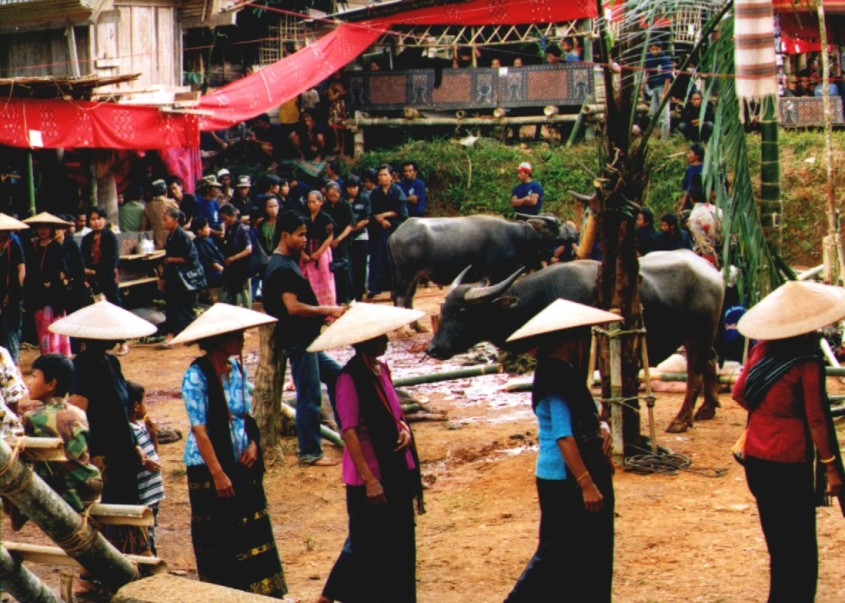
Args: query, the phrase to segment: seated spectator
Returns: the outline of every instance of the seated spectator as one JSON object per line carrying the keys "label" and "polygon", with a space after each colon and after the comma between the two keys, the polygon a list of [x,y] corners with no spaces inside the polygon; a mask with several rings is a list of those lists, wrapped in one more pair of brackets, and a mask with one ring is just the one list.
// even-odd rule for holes
{"label": "seated spectator", "polygon": [[502,63],[500,59],[497,57],[491,58],[491,62],[490,67],[496,69],[500,68],[502,67]]}
{"label": "seated spectator", "polygon": [[197,201],[197,214],[206,218],[211,229],[212,234],[216,236],[221,236],[223,235],[219,211],[220,207],[218,199],[220,195],[221,184],[217,181],[216,176],[212,174],[204,177],[201,182],[201,188],[200,197]]}
{"label": "seated spectator", "polygon": [[701,176],[703,169],[703,164],[705,149],[700,143],[694,143],[689,147],[686,158],[688,163],[682,183],[682,188],[683,192],[678,211],[680,213],[691,210],[693,206],[693,202],[689,194],[689,190],[693,183],[693,180],[696,175]]}
{"label": "seated spectator", "polygon": [[689,99],[681,113],[678,128],[687,140],[691,142],[707,142],[712,134],[715,119],[712,108],[709,103],[705,104],[703,118],[702,115],[702,93],[695,91],[689,95]]}
{"label": "seated spectator", "polygon": [[561,48],[556,45],[551,45],[546,48],[545,55],[545,63],[552,65],[561,63],[561,57],[562,55]]}
{"label": "seated spectator", "polygon": [[[23,418],[24,431],[27,436],[61,438],[67,461],[59,463],[37,462],[34,471],[77,512],[81,512],[99,499],[103,484],[100,471],[91,463],[88,447],[88,422],[85,412],[67,402],[66,396],[71,383],[73,367],[71,361],[63,354],[46,354],[39,357],[33,362],[31,375],[28,380],[30,399],[42,402],[42,406],[25,414]],[[28,519],[18,511],[10,509],[12,530],[20,529]]]}
{"label": "seated spectator", "polygon": [[317,124],[311,113],[306,112],[302,112],[300,122],[296,130],[290,134],[290,140],[297,154],[301,160],[313,160],[322,158],[325,150],[325,133],[323,127]]}
{"label": "seated spectator", "polygon": [[783,97],[796,97],[800,96],[798,85],[798,81],[797,77],[793,75],[789,75],[787,78],[785,83]]}
{"label": "seated spectator", "polygon": [[561,40],[561,47],[563,54],[566,63],[575,63],[581,61],[580,49],[577,44],[575,38],[568,37]]}
{"label": "seated spectator", "polygon": [[481,52],[474,43],[469,46],[455,46],[453,50],[453,68],[470,68],[476,66],[477,59],[481,58]]}
{"label": "seated spectator", "polygon": [[691,238],[688,232],[680,227],[678,216],[669,212],[661,217],[660,230],[655,238],[654,251],[670,251],[678,249],[693,249]]}
{"label": "seated spectator", "polygon": [[194,244],[197,250],[200,262],[204,270],[209,289],[219,289],[222,285],[222,279],[225,268],[223,254],[220,248],[211,238],[211,231],[206,218],[199,215],[192,223],[192,231],[195,235]]}
{"label": "seated spectator", "polygon": [[[829,95],[832,96],[839,96],[839,90],[834,82],[830,81],[828,85]],[[819,82],[817,86],[815,87],[814,92],[814,97],[822,97],[824,94],[824,87],[823,82]]]}
{"label": "seated spectator", "polygon": [[402,163],[402,177],[398,184],[406,196],[408,215],[410,217],[421,217],[425,214],[426,200],[426,186],[424,181],[418,177],[418,168],[416,163],[412,161],[406,161]]}
{"label": "seated spectator", "polygon": [[271,166],[281,157],[284,143],[283,130],[278,124],[272,124],[269,115],[265,113],[254,118],[250,124],[252,134],[247,140],[251,145],[254,150],[254,153],[264,166]]}
{"label": "seated spectator", "polygon": [[811,79],[811,74],[809,70],[805,69],[798,72],[798,96],[805,97],[809,97],[814,96],[815,86]]}
{"label": "seated spectator", "polygon": [[[326,162],[325,169],[325,174],[326,184],[331,181],[336,182],[342,191],[344,187],[344,180],[340,174],[340,165],[339,160],[335,159]],[[322,186],[322,191],[325,197],[326,187]]]}
{"label": "seated spectator", "polygon": [[635,227],[636,245],[638,256],[642,256],[654,250],[657,233],[654,227],[654,216],[652,210],[645,206],[638,214]]}
{"label": "seated spectator", "polygon": [[221,206],[225,203],[230,203],[233,195],[232,179],[231,172],[226,168],[222,168],[217,173],[217,178],[221,185],[220,195],[218,198],[218,202]]}
{"label": "seated spectator", "polygon": [[142,219],[144,214],[143,189],[141,186],[132,184],[123,192],[123,201],[120,206],[118,211],[119,221],[119,227],[121,232],[136,232],[140,231]]}

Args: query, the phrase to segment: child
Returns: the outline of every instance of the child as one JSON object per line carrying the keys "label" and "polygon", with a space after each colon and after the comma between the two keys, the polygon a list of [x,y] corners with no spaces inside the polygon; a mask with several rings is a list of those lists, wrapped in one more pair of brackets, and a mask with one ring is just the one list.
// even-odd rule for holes
{"label": "child", "polygon": [[[42,402],[42,406],[25,414],[23,420],[25,435],[36,437],[61,437],[67,461],[50,464],[39,462],[35,464],[35,472],[76,511],[81,512],[99,499],[103,484],[100,472],[90,461],[87,442],[88,436],[88,424],[85,412],[67,402],[65,398],[72,379],[72,363],[64,354],[52,353],[40,356],[33,362],[32,373],[27,380],[31,399]],[[17,531],[28,519],[17,511],[12,513],[12,527]]]}
{"label": "child", "polygon": [[139,501],[141,505],[146,505],[152,510],[154,518],[154,524],[149,530],[149,546],[153,555],[157,556],[154,530],[156,525],[160,501],[165,498],[162,475],[159,462],[156,424],[148,417],[145,402],[145,390],[143,386],[135,382],[127,380],[127,388],[132,406],[130,423],[138,443],[136,447],[144,470],[139,471],[137,476]]}

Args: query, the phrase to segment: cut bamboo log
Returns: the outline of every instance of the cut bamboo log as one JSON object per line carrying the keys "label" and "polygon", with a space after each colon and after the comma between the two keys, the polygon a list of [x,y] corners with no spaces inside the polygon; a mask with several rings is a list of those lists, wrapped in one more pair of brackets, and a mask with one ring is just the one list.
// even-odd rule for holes
{"label": "cut bamboo log", "polygon": [[[4,542],[3,546],[15,557],[23,561],[58,566],[64,566],[78,568],[82,567],[80,563],[58,547],[25,543]],[[164,561],[156,557],[128,554],[123,556],[130,562],[142,568],[144,574],[154,574],[166,572],[167,567]]]}
{"label": "cut bamboo log", "polygon": [[60,546],[95,578],[114,590],[139,577],[138,569],[76,512],[35,473],[17,458],[5,441],[0,441],[0,494],[6,497],[33,521],[56,543]]}
{"label": "cut bamboo log", "polygon": [[21,454],[26,460],[35,462],[40,461],[60,462],[68,460],[65,453],[63,440],[58,438],[19,436],[8,435],[4,438],[7,444],[11,447],[19,447]]}
{"label": "cut bamboo log", "polygon": [[439,421],[438,422],[448,421],[449,419],[447,415],[442,413],[428,413],[424,414],[413,414],[406,417],[407,422]]}
{"label": "cut bamboo log", "polygon": [[[321,437],[342,448],[344,445],[343,441],[337,433],[324,425],[320,426]],[[290,420],[295,422],[296,414],[296,410],[292,407],[283,401],[280,404],[282,413]]]}
{"label": "cut bamboo log", "polygon": [[89,516],[93,519],[100,525],[124,525],[144,527],[150,527],[154,525],[154,517],[150,508],[144,505],[132,505],[102,504],[99,503],[91,505],[88,511]]}
{"label": "cut bamboo log", "polygon": [[393,383],[395,387],[407,387],[411,386],[478,376],[503,372],[503,366],[499,363],[492,363],[484,365],[451,371],[414,376],[394,379]]}
{"label": "cut bamboo log", "polygon": [[61,603],[60,599],[23,565],[20,559],[12,556],[7,550],[5,546],[0,546],[0,583],[5,591],[11,594],[16,600],[34,603]]}

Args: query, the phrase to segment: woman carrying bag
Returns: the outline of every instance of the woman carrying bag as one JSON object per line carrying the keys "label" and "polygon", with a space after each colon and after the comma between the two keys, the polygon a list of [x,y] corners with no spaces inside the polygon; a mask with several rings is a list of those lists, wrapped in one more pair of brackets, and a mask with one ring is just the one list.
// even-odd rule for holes
{"label": "woman carrying bag", "polygon": [[168,233],[166,241],[163,273],[166,321],[165,325],[166,339],[161,343],[162,348],[169,348],[173,339],[196,318],[194,308],[196,304],[198,290],[206,286],[205,275],[194,243],[180,225],[180,219],[184,216],[178,208],[166,208],[162,216],[163,229]]}
{"label": "woman carrying bag", "polygon": [[818,555],[815,507],[827,504],[827,496],[838,496],[843,509],[843,466],[826,391],[824,364],[820,355],[817,330],[845,318],[845,290],[823,284],[791,281],[781,286],[747,312],[738,322],[738,330],[745,336],[759,341],[751,350],[743,371],[733,388],[732,397],[749,412],[743,452],[747,483],[756,499],[761,523],[770,556],[770,582],[769,603],[808,603],[814,601],[818,575]]}
{"label": "woman carrying bag", "polygon": [[183,378],[182,393],[191,427],[183,458],[186,465],[192,514],[191,534],[200,580],[254,593],[281,598],[287,592],[287,588],[268,511],[263,485],[264,471],[257,424],[250,414],[250,403],[245,372],[240,358],[246,329],[275,322],[275,318],[247,309],[218,302],[174,338],[173,344],[196,342],[205,353],[191,364]]}

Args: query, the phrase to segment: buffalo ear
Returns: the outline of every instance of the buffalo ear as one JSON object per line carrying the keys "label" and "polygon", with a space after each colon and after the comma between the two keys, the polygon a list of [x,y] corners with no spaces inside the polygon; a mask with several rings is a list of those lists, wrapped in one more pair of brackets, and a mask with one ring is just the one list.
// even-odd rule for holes
{"label": "buffalo ear", "polygon": [[518,298],[513,296],[502,296],[495,299],[492,303],[496,305],[502,309],[508,309],[506,310],[514,309],[518,304]]}

